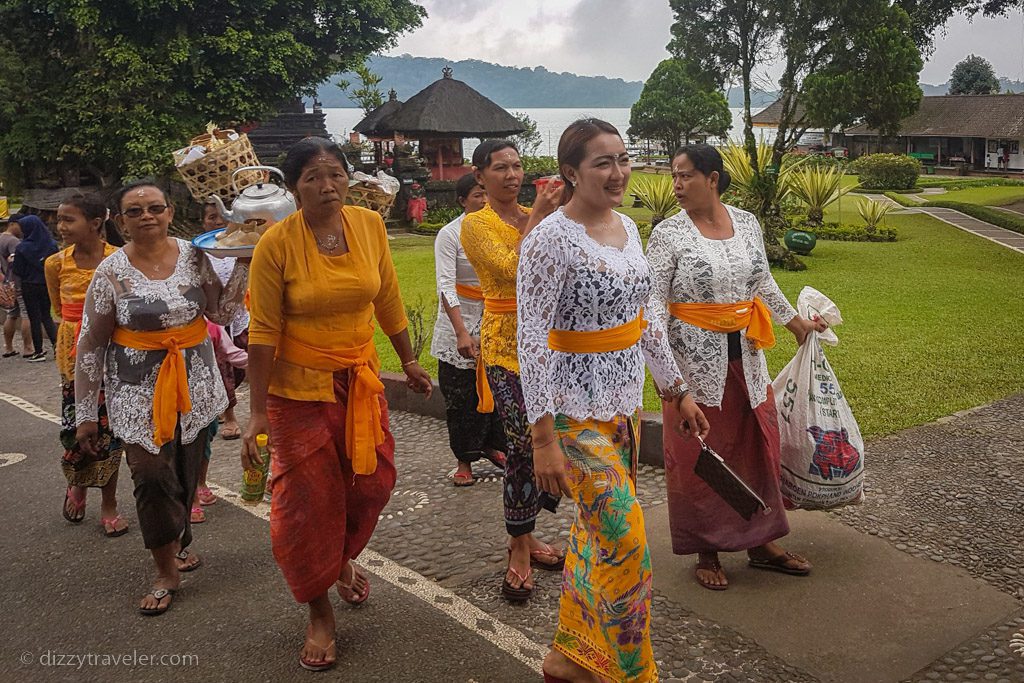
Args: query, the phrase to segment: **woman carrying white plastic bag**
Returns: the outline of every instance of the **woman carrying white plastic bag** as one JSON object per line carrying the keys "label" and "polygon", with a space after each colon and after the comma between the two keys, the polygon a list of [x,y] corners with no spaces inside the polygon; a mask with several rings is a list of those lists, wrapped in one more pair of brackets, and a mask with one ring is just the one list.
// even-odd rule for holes
{"label": "woman carrying white plastic bag", "polygon": [[[864,468],[862,435],[837,379],[824,354],[821,343],[836,345],[839,340],[829,328],[823,333],[812,332],[791,361],[777,376],[772,385],[776,399],[781,441],[781,488],[783,495],[797,507],[808,509],[827,509],[861,502],[863,498]],[[842,324],[841,314],[833,302],[812,287],[804,287],[798,299],[798,312],[805,317],[817,315],[831,326]]]}

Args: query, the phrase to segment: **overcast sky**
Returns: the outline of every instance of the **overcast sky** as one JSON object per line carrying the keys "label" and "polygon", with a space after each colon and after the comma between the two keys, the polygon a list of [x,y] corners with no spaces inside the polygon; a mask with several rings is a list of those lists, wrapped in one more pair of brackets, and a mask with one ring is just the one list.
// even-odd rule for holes
{"label": "overcast sky", "polygon": [[[673,16],[665,0],[467,0],[419,0],[430,15],[421,29],[403,37],[391,54],[408,53],[415,56],[474,59],[512,66],[543,66],[552,71],[644,80],[666,53]],[[936,38],[936,51],[926,63],[921,75],[922,83],[940,84],[947,80],[954,65],[972,52],[991,61],[998,75],[1024,81],[1024,18],[1019,10],[1007,18],[994,19],[978,18],[971,22],[958,16],[949,22],[944,36]]]}

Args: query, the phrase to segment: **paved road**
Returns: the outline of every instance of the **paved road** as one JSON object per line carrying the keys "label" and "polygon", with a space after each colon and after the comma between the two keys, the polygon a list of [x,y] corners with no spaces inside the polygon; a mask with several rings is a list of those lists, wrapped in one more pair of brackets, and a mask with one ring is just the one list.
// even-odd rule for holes
{"label": "paved road", "polygon": [[[664,482],[659,469],[643,467],[637,485],[648,521],[655,575],[652,639],[663,679],[686,681],[871,681],[992,680],[1001,683],[1024,682],[1024,659],[1013,650],[1014,634],[1024,630],[1024,475],[1024,395],[967,414],[868,444],[869,502],[836,514],[796,513],[788,546],[814,560],[816,573],[807,580],[749,571],[737,554],[723,557],[734,586],[723,595],[698,589],[690,577],[692,558],[678,559],[668,549]],[[191,680],[306,680],[295,660],[305,622],[305,610],[293,602],[270,554],[265,507],[247,508],[233,504],[239,473],[236,444],[217,440],[210,476],[223,497],[194,531],[205,566],[188,577],[171,611],[159,618],[141,618],[134,609],[152,574],[137,528],[129,486],[119,496],[133,531],[117,540],[102,537],[94,498],[84,524],[74,527],[60,517],[63,483],[56,444],[56,373],[52,365],[0,360],[0,520],[6,569],[0,582],[0,680],[166,680],[169,674]],[[321,679],[371,681],[536,681],[538,663],[554,630],[559,577],[541,573],[536,598],[526,607],[507,605],[498,594],[505,558],[497,472],[483,467],[475,487],[455,490],[446,476],[453,466],[442,422],[404,413],[393,414],[400,481],[363,562],[372,573],[374,593],[368,605],[355,610],[337,601],[339,666]],[[567,506],[539,522],[540,535],[552,541],[567,535],[573,509]],[[135,654],[135,664],[103,665],[102,655]],[[77,660],[58,667],[59,655],[91,655],[94,659],[75,671]],[[139,664],[140,655],[171,656],[158,665]]]}

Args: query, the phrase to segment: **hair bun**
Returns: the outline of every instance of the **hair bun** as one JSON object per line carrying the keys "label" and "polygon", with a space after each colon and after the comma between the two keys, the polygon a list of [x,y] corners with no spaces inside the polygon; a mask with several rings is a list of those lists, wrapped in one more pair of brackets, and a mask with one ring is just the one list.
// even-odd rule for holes
{"label": "hair bun", "polygon": [[727,170],[723,168],[719,173],[719,177],[717,185],[717,188],[719,195],[724,194],[729,188],[731,184],[731,177]]}

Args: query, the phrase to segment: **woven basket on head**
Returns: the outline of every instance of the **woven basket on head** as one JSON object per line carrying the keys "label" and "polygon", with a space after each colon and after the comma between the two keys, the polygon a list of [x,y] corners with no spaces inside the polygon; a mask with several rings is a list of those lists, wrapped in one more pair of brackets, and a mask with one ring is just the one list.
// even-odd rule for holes
{"label": "woven basket on head", "polygon": [[[233,141],[229,137],[235,131],[218,129],[193,138],[190,145],[173,153],[175,164],[192,196],[199,202],[205,202],[211,194],[216,194],[224,201],[228,202],[234,199],[239,191],[249,186],[264,181],[263,171],[246,171],[235,176],[235,187],[232,186],[232,173],[241,167],[261,165],[246,134],[242,133]],[[202,158],[180,166],[178,165],[192,146],[203,145],[207,147],[207,153]]]}
{"label": "woven basket on head", "polygon": [[346,200],[347,204],[363,207],[378,212],[386,221],[394,203],[396,195],[386,193],[376,188],[360,183],[349,188]]}

